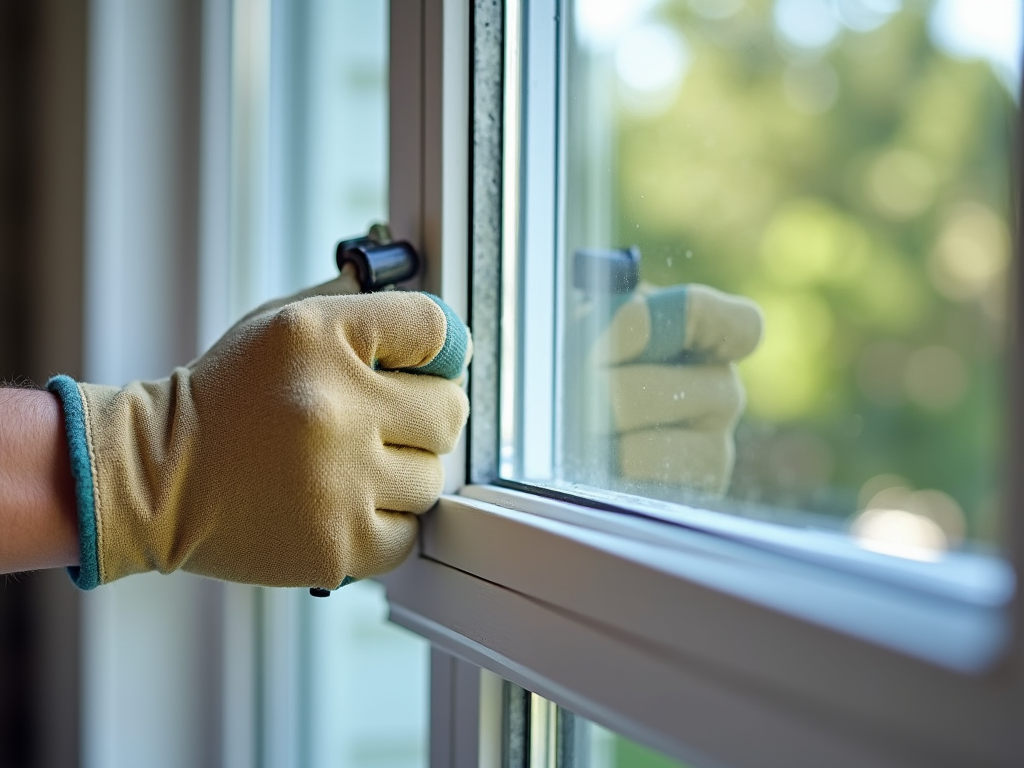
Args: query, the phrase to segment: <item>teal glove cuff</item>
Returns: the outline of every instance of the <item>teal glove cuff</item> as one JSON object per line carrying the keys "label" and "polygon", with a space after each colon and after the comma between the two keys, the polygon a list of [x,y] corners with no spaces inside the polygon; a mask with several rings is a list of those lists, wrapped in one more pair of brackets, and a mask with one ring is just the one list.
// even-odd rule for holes
{"label": "teal glove cuff", "polygon": [[433,359],[425,365],[404,370],[410,373],[432,375],[451,380],[459,377],[464,371],[466,366],[469,347],[469,333],[467,327],[449,306],[437,296],[427,293],[426,295],[434,301],[441,308],[445,315],[447,324],[445,341],[441,349]]}
{"label": "teal glove cuff", "polygon": [[[653,364],[678,363],[685,350],[688,303],[688,285],[684,284],[661,288],[640,297],[646,305],[650,318],[649,334],[642,352],[627,362]],[[635,293],[613,295],[592,300],[593,311],[583,325],[580,342],[588,351],[614,321],[617,313],[628,303],[637,299]]]}
{"label": "teal glove cuff", "polygon": [[650,336],[645,350],[636,361],[640,363],[665,363],[680,355],[684,350],[686,334],[687,292],[687,285],[677,285],[660,289],[645,297],[650,317]]}
{"label": "teal glove cuff", "polygon": [[77,587],[87,591],[100,585],[98,547],[92,466],[87,439],[87,427],[83,399],[76,383],[70,376],[58,375],[47,381],[47,389],[58,396],[62,404],[69,453],[71,473],[74,482],[78,521],[80,560],[80,566],[67,568],[69,575]]}

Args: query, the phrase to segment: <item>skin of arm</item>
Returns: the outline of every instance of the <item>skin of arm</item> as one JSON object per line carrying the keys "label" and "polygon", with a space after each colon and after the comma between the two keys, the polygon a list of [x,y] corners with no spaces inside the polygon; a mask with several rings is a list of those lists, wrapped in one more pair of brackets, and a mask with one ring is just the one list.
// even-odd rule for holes
{"label": "skin of arm", "polygon": [[56,395],[46,391],[29,389],[0,388],[0,574],[79,564],[76,506],[68,449],[60,403]]}

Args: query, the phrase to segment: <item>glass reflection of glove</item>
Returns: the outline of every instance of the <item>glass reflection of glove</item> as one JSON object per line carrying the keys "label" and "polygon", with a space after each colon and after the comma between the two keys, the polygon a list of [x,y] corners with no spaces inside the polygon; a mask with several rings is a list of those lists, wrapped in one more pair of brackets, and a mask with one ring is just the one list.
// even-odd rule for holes
{"label": "glass reflection of glove", "polygon": [[468,362],[470,343],[467,329],[441,301],[422,293],[392,292],[345,296],[358,287],[346,277],[259,308],[241,320],[203,356],[160,381],[131,383],[124,388],[78,384],[62,375],[47,384],[63,401],[79,515],[80,566],[70,572],[79,587],[88,589],[134,573],[182,569],[215,578],[261,585],[331,588],[392,569],[410,552],[418,528],[414,514],[428,510],[442,490],[443,472],[438,455],[452,450],[468,415],[468,401],[458,382]]}
{"label": "glass reflection of glove", "polygon": [[614,311],[610,322],[592,345],[588,367],[607,388],[603,396],[610,408],[606,439],[617,438],[615,449],[618,472],[624,480],[674,484],[706,492],[723,493],[728,485],[734,461],[733,433],[746,399],[733,363],[751,353],[760,341],[763,323],[760,311],[752,301],[698,284],[655,289],[640,288]]}

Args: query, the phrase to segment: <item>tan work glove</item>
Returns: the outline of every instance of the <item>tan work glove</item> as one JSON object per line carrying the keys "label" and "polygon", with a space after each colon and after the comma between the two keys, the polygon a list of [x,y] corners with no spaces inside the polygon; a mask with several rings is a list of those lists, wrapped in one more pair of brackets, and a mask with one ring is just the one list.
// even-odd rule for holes
{"label": "tan work glove", "polygon": [[358,289],[347,277],[257,309],[237,323],[205,355],[161,381],[131,383],[124,388],[79,384],[62,375],[47,385],[62,398],[78,504],[81,562],[70,575],[85,590],[137,572],[184,570],[215,578],[260,585],[335,588],[349,581],[382,573],[398,565],[414,545],[418,514],[430,508],[442,490],[443,473],[439,455],[452,450],[468,415],[468,401],[458,382],[468,362],[470,343],[467,329],[448,307],[428,294],[395,291],[361,295],[335,295]]}
{"label": "tan work glove", "polygon": [[753,351],[760,341],[763,323],[760,311],[752,301],[695,284],[656,289],[642,286],[628,296],[582,305],[576,322],[578,343],[583,347],[578,363],[581,375],[575,378],[581,404],[577,410],[577,448],[585,481],[599,484],[601,471],[624,480],[684,486],[701,492],[722,493],[727,489],[734,461],[733,431],[746,403],[743,388],[733,364]]}

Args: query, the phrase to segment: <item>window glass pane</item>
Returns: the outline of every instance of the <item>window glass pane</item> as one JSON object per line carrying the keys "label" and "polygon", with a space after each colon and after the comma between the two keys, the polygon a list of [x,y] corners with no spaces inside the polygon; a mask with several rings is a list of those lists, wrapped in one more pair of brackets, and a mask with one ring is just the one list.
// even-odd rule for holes
{"label": "window glass pane", "polygon": [[[518,126],[518,206],[515,280],[505,291],[518,335],[502,364],[517,371],[503,395],[502,477],[585,492],[612,491],[661,501],[665,516],[687,503],[760,519],[849,532],[860,548],[922,561],[946,560],[952,550],[984,550],[998,544],[1007,401],[1005,387],[1013,222],[1013,143],[1019,106],[1021,3],[944,0],[639,0],[619,3],[573,0],[559,27],[523,12],[518,16],[528,53],[506,106]],[[544,87],[540,67],[561,74]]]}

